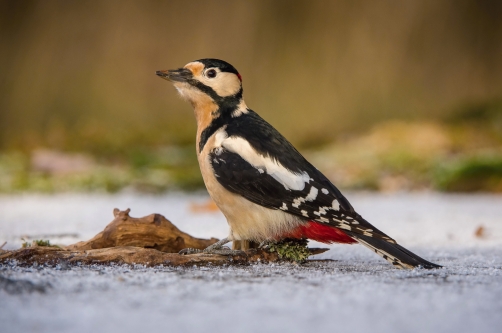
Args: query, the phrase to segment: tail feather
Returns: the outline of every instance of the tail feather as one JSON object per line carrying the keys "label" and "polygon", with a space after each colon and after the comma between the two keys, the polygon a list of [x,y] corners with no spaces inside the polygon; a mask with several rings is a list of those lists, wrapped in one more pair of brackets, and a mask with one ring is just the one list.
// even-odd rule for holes
{"label": "tail feather", "polygon": [[357,233],[355,233],[348,231],[344,231],[350,236],[361,244],[369,248],[376,253],[398,268],[407,268],[422,267],[427,269],[440,268],[443,266],[432,263],[422,258],[396,243],[392,243],[380,238],[375,238]]}

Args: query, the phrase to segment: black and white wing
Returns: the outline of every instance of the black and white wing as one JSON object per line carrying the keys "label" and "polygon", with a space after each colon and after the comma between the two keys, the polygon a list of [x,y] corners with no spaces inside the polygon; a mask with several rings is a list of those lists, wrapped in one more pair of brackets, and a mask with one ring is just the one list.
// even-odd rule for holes
{"label": "black and white wing", "polygon": [[225,126],[217,133],[219,145],[210,152],[209,159],[218,182],[226,189],[264,207],[281,210],[308,220],[319,222],[341,229],[348,235],[377,253],[393,264],[400,267],[421,266],[430,268],[439,267],[419,257],[397,244],[394,240],[376,228],[360,216],[341,193],[323,174],[314,167],[278,132],[256,114],[252,114],[252,120],[241,117],[250,123],[245,126],[241,124]]}
{"label": "black and white wing", "polygon": [[[239,150],[242,154],[229,150],[225,145],[231,149],[232,145],[227,141],[223,147],[214,149],[210,154],[210,162],[212,166],[217,180],[226,189],[264,207],[281,210],[308,220],[324,223],[351,233],[360,234],[364,236],[380,238],[395,243],[395,241],[373,226],[356,213],[348,201],[332,183],[320,172],[310,165],[306,164],[303,172],[298,174],[290,171],[268,157],[260,156],[250,157],[247,153],[256,153],[249,151]],[[229,139],[240,141],[241,146],[246,145],[243,139]],[[246,156],[251,162],[245,160]]]}

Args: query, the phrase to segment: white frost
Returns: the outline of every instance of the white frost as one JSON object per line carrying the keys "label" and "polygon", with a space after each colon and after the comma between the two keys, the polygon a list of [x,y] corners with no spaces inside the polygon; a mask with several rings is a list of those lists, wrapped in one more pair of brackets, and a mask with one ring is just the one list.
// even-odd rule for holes
{"label": "white frost", "polygon": [[[502,250],[502,208],[500,195],[449,195],[433,193],[387,195],[350,193],[350,200],[358,212],[380,229],[420,256],[446,266],[439,270],[397,270],[373,252],[360,245],[322,244],[311,242],[311,247],[330,247],[329,251],[311,259],[334,259],[301,265],[275,263],[224,267],[183,267],[101,266],[77,267],[67,270],[42,266],[35,267],[3,266],[0,275],[11,280],[51,285],[44,294],[34,293],[12,294],[0,289],[0,332],[16,332],[89,333],[121,332],[126,333],[168,330],[174,332],[214,330],[221,333],[234,332],[237,326],[242,333],[279,331],[296,332],[324,332],[334,328],[341,332],[397,333],[406,330],[412,332],[468,332],[485,333],[498,332],[502,324],[501,308]],[[35,237],[46,234],[51,243],[66,245],[91,238],[113,219],[111,209],[131,207],[131,216],[143,216],[156,212],[163,214],[182,230],[196,237],[224,237],[229,233],[225,217],[219,212],[194,213],[190,208],[193,202],[206,203],[209,197],[200,195],[187,195],[179,192],[155,196],[126,192],[112,195],[100,194],[0,195],[0,245],[7,241],[4,249],[20,248],[20,234]],[[488,233],[486,238],[475,237],[476,224],[481,221]],[[361,320],[346,320],[355,316]]]}

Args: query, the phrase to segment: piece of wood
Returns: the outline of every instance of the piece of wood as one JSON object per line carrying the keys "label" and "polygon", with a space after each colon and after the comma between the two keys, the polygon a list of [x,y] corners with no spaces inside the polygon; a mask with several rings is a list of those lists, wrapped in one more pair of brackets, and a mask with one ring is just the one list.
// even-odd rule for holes
{"label": "piece of wood", "polygon": [[[175,266],[248,264],[255,262],[274,262],[280,260],[278,254],[256,248],[258,244],[252,242],[242,241],[235,244],[246,253],[234,256],[215,255],[202,253],[187,255],[179,255],[179,251],[188,247],[192,248],[203,249],[219,240],[215,238],[207,239],[195,238],[181,231],[163,216],[159,214],[153,214],[140,218],[129,217],[129,209],[122,211],[114,209],[114,219],[105,229],[90,240],[77,243],[66,247],[50,246],[39,246],[37,242],[33,242],[31,246],[12,251],[0,250],[0,264],[14,262],[21,266],[30,266],[34,264],[67,267],[82,264],[86,265],[93,264],[109,265],[113,263],[120,264],[139,264],[151,267],[160,265]],[[322,253],[329,249],[310,249],[312,255]]]}
{"label": "piece of wood", "polygon": [[107,248],[121,246],[131,246],[155,249],[163,252],[176,253],[185,248],[190,248],[203,249],[218,241],[216,238],[206,239],[195,238],[181,231],[173,224],[163,216],[159,214],[153,214],[139,218],[134,218],[129,216],[130,209],[123,211],[115,208],[113,212],[115,218],[105,229],[90,240],[76,243],[65,248],[69,250],[86,250]]}
{"label": "piece of wood", "polygon": [[[140,264],[150,267],[162,265],[167,266],[201,266],[212,265],[216,266],[227,265],[242,265],[259,262],[263,263],[281,261],[276,253],[271,253],[261,249],[251,249],[245,252],[245,255],[228,256],[208,254],[203,253],[188,255],[181,255],[177,253],[167,253],[156,250],[130,246],[123,246],[99,249],[85,250],[69,250],[57,247],[35,246],[0,253],[0,264],[11,262],[15,261],[17,265],[22,266],[43,265],[69,267],[77,265],[89,265],[93,264],[108,265],[113,263],[118,264]],[[313,254],[319,254],[329,249],[313,249]]]}

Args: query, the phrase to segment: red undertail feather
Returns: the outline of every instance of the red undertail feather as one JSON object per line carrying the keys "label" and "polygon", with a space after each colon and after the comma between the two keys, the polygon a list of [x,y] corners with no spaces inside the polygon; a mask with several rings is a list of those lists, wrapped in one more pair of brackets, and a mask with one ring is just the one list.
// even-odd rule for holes
{"label": "red undertail feather", "polygon": [[348,243],[346,244],[356,243],[356,241],[350,237],[341,230],[340,229],[323,224],[312,221],[309,221],[308,223],[297,228],[288,234],[283,236],[285,238],[306,238],[320,242],[329,244],[334,243]]}

